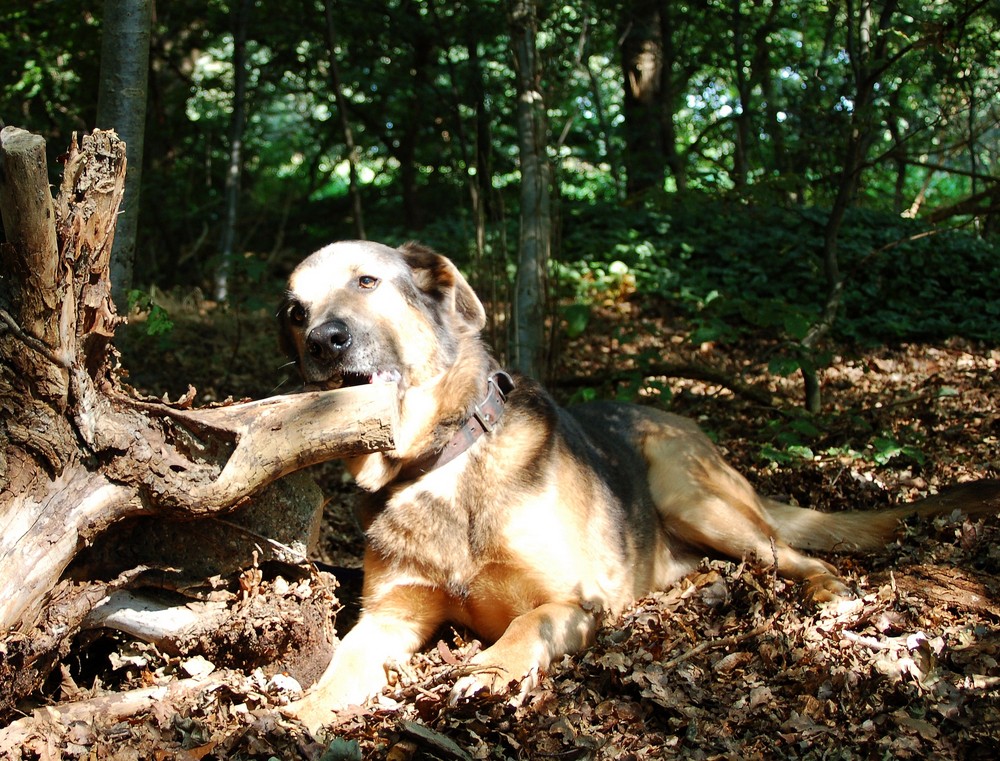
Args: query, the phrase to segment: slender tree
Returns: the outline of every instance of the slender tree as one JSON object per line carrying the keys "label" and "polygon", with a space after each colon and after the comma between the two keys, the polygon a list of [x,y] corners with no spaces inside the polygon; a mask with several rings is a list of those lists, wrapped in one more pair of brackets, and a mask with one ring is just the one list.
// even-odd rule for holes
{"label": "slender tree", "polygon": [[234,90],[230,120],[229,157],[226,175],[224,196],[225,200],[225,211],[219,251],[220,260],[215,274],[215,298],[221,302],[229,298],[231,272],[234,259],[243,163],[243,145],[246,122],[248,69],[247,62],[247,33],[250,13],[254,0],[239,0],[232,10],[233,26],[233,64]]}
{"label": "slender tree", "polygon": [[625,158],[628,194],[632,195],[653,189],[662,189],[664,177],[664,149],[662,140],[660,87],[663,59],[660,0],[631,0],[626,7],[621,38],[621,55],[624,80],[624,94],[623,107],[625,118],[624,129],[626,148]]}
{"label": "slender tree", "polygon": [[[810,352],[824,339],[834,324],[843,299],[844,281],[839,262],[840,235],[848,209],[854,205],[864,172],[869,164],[869,152],[885,117],[880,109],[879,96],[891,103],[894,84],[887,84],[889,74],[903,58],[920,49],[925,40],[916,37],[897,47],[892,46],[895,36],[890,33],[900,12],[900,3],[896,0],[887,0],[876,7],[875,3],[844,0],[845,36],[845,49],[849,57],[852,76],[852,89],[850,96],[853,106],[848,130],[843,143],[841,164],[836,183],[836,194],[824,228],[822,257],[827,289],[827,298],[821,318],[814,324],[801,343]],[[821,390],[817,368],[806,358],[802,365],[807,410],[818,412],[821,407]]]}
{"label": "slender tree", "polygon": [[118,309],[123,313],[127,312],[127,293],[131,285],[136,253],[136,240],[143,157],[148,81],[151,16],[151,0],[106,0],[104,7],[102,51],[96,126],[103,129],[114,129],[126,144],[127,172],[124,197],[118,222],[110,269],[113,293]]}
{"label": "slender tree", "polygon": [[333,0],[325,0],[324,7],[327,43],[330,57],[329,67],[331,91],[336,107],[348,157],[349,175],[349,192],[352,204],[354,226],[359,239],[363,240],[367,238],[364,222],[364,216],[358,174],[359,153],[354,139],[354,135],[347,108],[347,102],[344,92],[337,53],[338,37],[334,13]]}
{"label": "slender tree", "polygon": [[551,184],[552,172],[547,153],[548,127],[544,97],[541,88],[541,70],[537,47],[538,16],[535,0],[513,0],[511,7],[511,38],[517,82],[517,125],[521,180],[520,245],[515,294],[513,359],[515,368],[525,374],[540,378],[544,366],[546,275],[551,249]]}

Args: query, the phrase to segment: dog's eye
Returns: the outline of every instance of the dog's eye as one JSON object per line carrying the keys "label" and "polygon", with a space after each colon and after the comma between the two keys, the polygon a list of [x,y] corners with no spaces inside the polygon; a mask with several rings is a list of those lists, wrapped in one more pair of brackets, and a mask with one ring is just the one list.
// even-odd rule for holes
{"label": "dog's eye", "polygon": [[358,278],[358,284],[361,289],[366,290],[371,290],[377,287],[380,281],[377,277],[367,275],[363,275]]}
{"label": "dog's eye", "polygon": [[300,327],[304,325],[306,321],[306,312],[303,306],[299,304],[293,304],[288,311],[288,318],[291,324],[297,327]]}

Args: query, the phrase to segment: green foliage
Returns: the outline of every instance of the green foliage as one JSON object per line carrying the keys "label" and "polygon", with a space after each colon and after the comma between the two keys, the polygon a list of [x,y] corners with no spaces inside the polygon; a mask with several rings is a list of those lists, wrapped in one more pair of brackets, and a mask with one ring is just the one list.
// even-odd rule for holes
{"label": "green foliage", "polygon": [[569,338],[576,338],[583,334],[590,322],[591,310],[590,305],[583,303],[574,303],[563,307],[561,311],[565,325],[566,333]]}
{"label": "green foliage", "polygon": [[906,458],[920,464],[925,463],[925,458],[921,450],[915,446],[902,444],[893,437],[887,436],[881,436],[874,438],[870,445],[872,459],[876,464],[884,465],[894,458],[901,457]]}
{"label": "green foliage", "polygon": [[[634,210],[601,215],[604,206],[566,206],[563,250],[579,258],[555,262],[552,273],[566,302],[559,312],[568,337],[582,336],[589,327],[593,306],[641,296],[663,299],[691,325],[690,342],[735,343],[748,338],[773,345],[768,371],[783,376],[815,371],[829,364],[833,355],[827,347],[805,351],[800,343],[822,314],[827,289],[821,263],[825,217],[823,209],[793,209],[738,203],[693,194],[662,207],[650,203],[642,215]],[[994,245],[963,229],[942,230],[886,212],[851,210],[841,231],[840,258],[845,280],[843,302],[831,335],[839,346],[964,338],[995,343],[1000,341],[1000,258]],[[815,452],[809,440],[782,440],[770,445],[765,454],[772,460],[811,458]],[[873,445],[877,457],[900,456],[919,463],[918,451],[908,446],[896,449]],[[621,289],[626,273],[636,293]]]}
{"label": "green foliage", "polygon": [[588,386],[579,389],[570,397],[569,402],[571,404],[578,404],[593,401],[599,398],[599,394],[597,389]]}
{"label": "green foliage", "polygon": [[145,333],[149,336],[158,336],[164,339],[174,330],[174,324],[166,310],[155,302],[153,293],[134,289],[128,292],[128,304],[129,312],[135,311],[144,316]]}
{"label": "green foliage", "polygon": [[[672,202],[668,212],[651,208],[647,214],[604,214],[594,205],[569,209],[563,247],[579,259],[558,262],[555,270],[562,294],[584,305],[620,295],[621,269],[612,270],[609,260],[633,277],[637,292],[669,299],[692,323],[691,342],[732,342],[749,335],[774,338],[778,348],[769,365],[774,374],[790,375],[804,366],[821,366],[830,359],[822,353],[806,356],[795,347],[819,317],[827,294],[821,263],[823,210],[737,204],[692,195],[683,202]],[[840,244],[841,267],[846,277],[843,307],[833,333],[838,341],[865,343],[938,339],[953,336],[994,342],[1000,339],[1000,260],[995,245],[963,230],[941,231],[892,214],[857,209],[848,215]],[[575,332],[585,328],[582,310],[575,307],[570,314]]]}
{"label": "green foliage", "polygon": [[[656,126],[675,152],[661,189],[624,199],[627,123],[619,42],[637,5],[578,2],[542,8],[539,44],[557,195],[554,282],[570,334],[587,330],[591,307],[647,294],[670,300],[693,325],[692,341],[732,342],[748,335],[774,337],[773,372],[786,374],[826,360],[794,349],[821,314],[826,292],[820,253],[829,204],[836,194],[846,140],[858,127],[870,127],[862,179],[839,242],[840,265],[849,280],[834,338],[856,342],[907,340],[954,335],[996,341],[1000,319],[996,246],[990,239],[901,218],[900,212],[922,198],[921,212],[954,204],[1000,173],[990,113],[1000,77],[996,40],[1000,19],[994,6],[905,0],[885,19],[886,69],[878,70],[870,112],[855,114],[859,68],[866,52],[849,46],[850,6],[799,0],[787,3],[661,4],[665,88]],[[328,40],[324,0],[277,2],[251,10],[248,33],[250,91],[241,183],[238,281],[247,300],[269,296],[261,284],[280,281],[292,262],[330,239],[356,235],[348,184],[348,155],[339,117],[346,116],[358,148],[361,198],[370,237],[397,242],[418,236],[474,268],[472,281],[491,286],[510,271],[518,214],[516,106],[506,5],[495,0],[469,5],[391,0],[340,0],[331,4],[336,41]],[[205,287],[214,269],[222,225],[233,83],[231,1],[181,1],[157,5],[136,282]],[[45,1],[0,8],[0,117],[46,135],[53,158],[69,144],[71,131],[94,125],[101,6]],[[473,250],[478,230],[471,198],[482,202],[487,263]],[[336,62],[345,103],[339,108],[331,81]]]}
{"label": "green foliage", "polygon": [[767,440],[760,448],[760,457],[766,461],[785,465],[803,461],[810,461],[814,459],[816,442],[823,436],[823,421],[818,420],[800,410],[792,410],[783,418],[772,419],[764,426],[763,435]]}
{"label": "green foliage", "polygon": [[914,431],[903,431],[898,435],[884,432],[873,434],[863,419],[853,419],[854,437],[864,437],[867,430],[868,440],[860,450],[846,444],[831,445],[826,442],[830,435],[832,419],[810,415],[802,410],[794,409],[785,412],[783,416],[769,421],[762,431],[765,442],[760,446],[759,455],[762,460],[780,465],[795,465],[813,461],[818,458],[832,458],[872,463],[879,466],[887,466],[892,460],[901,467],[914,463],[919,466],[925,464],[926,458],[921,448],[921,437]]}
{"label": "green foliage", "polygon": [[362,757],[361,749],[357,741],[353,740],[345,740],[341,738],[333,738],[329,743],[323,752],[320,756],[320,761],[361,761]]}

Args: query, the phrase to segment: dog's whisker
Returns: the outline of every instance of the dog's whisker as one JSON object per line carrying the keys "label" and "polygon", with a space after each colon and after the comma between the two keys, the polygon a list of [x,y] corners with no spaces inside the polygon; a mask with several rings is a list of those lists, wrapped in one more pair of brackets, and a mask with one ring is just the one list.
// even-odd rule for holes
{"label": "dog's whisker", "polygon": [[[280,390],[288,384],[291,379],[287,377],[281,380],[271,389],[270,394],[273,395],[279,393]],[[298,386],[299,390],[302,390],[303,386],[299,383]]]}

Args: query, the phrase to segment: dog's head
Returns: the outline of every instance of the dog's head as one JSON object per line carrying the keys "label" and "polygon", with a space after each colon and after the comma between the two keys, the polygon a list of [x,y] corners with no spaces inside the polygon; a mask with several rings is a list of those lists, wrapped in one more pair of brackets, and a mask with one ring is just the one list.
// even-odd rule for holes
{"label": "dog's head", "polygon": [[450,260],[418,244],[408,243],[397,249],[364,240],[334,243],[307,257],[291,274],[287,295],[280,309],[282,347],[296,363],[306,385],[329,389],[384,381],[398,381],[402,393],[407,387],[420,385],[441,374],[455,362],[460,341],[480,332],[486,323],[484,308],[469,284]]}

